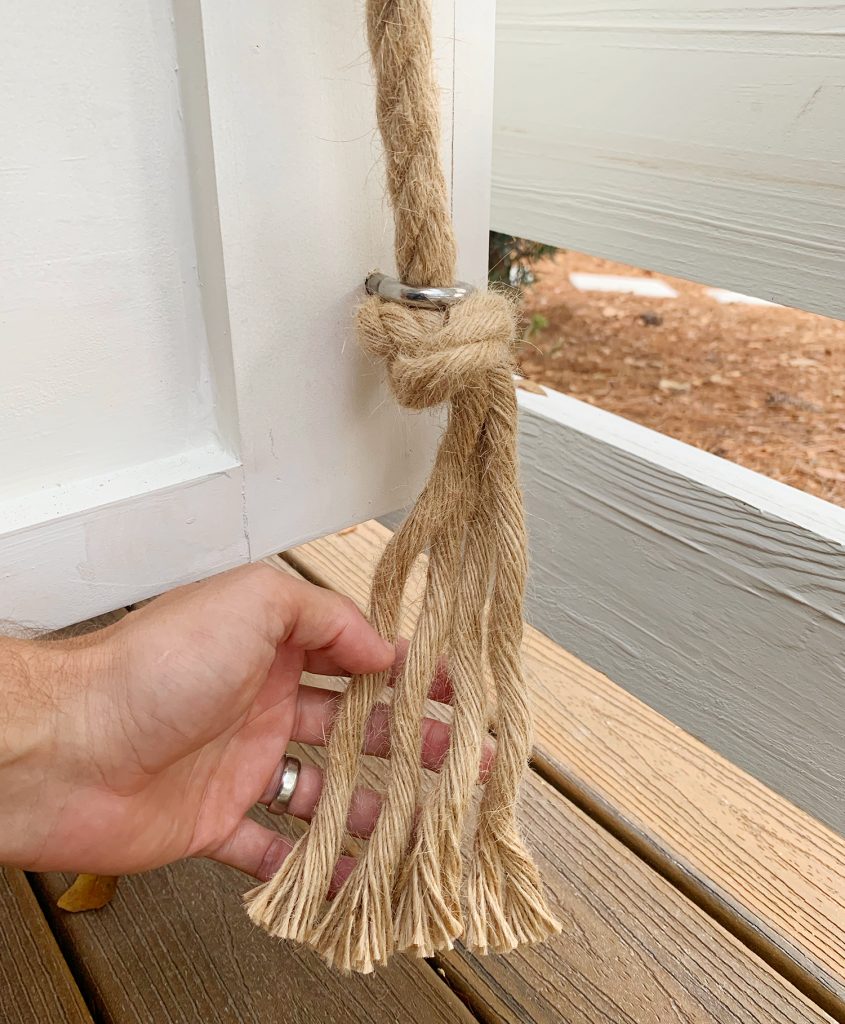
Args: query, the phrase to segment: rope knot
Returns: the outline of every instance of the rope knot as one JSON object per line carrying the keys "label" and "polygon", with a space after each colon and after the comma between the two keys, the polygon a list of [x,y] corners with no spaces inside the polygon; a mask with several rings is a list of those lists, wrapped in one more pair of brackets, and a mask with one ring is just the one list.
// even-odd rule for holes
{"label": "rope knot", "polygon": [[405,407],[419,410],[437,405],[452,399],[464,390],[482,388],[493,371],[503,369],[510,371],[513,365],[516,330],[516,316],[512,303],[500,293],[484,292],[475,294],[447,310],[430,310],[408,307],[376,297],[370,299],[360,308],[358,316],[358,333],[361,346],[368,354],[385,362],[391,388],[398,402]]}
{"label": "rope knot", "polygon": [[[517,330],[514,306],[501,293],[474,294],[446,310],[410,308],[375,296],[359,310],[358,329],[363,349],[385,362],[393,394],[404,407],[422,409],[452,400],[431,474],[403,525],[391,539],[374,570],[369,609],[372,626],[387,639],[398,635],[407,588],[422,553],[428,553],[423,596],[404,666],[395,681],[389,719],[391,758],[382,804],[369,839],[333,902],[325,901],[343,849],[362,756],[362,738],[385,685],[387,672],[358,675],[342,696],[329,738],[323,789],[308,832],[301,836],[272,879],[248,895],[249,916],[273,935],[307,943],[340,970],[368,972],[400,950],[428,957],[451,947],[460,935],[474,952],[502,952],[543,939],[560,930],[545,901],[540,876],[521,837],[516,811],[520,780],[530,755],[530,713],[521,662],[522,608],[527,564],[524,519],[518,478],[516,393],[511,379]],[[395,224],[396,269],[401,280],[417,287],[455,279],[455,249],[446,182],[438,157],[440,96],[433,72],[430,0],[366,0],[368,36],[376,79],[376,103]],[[437,780],[424,787],[420,765],[420,737],[431,681],[446,654],[455,703],[450,736]],[[474,805],[481,751],[492,715],[496,724],[497,752],[476,809]],[[465,879],[462,840],[468,830],[474,832]]]}

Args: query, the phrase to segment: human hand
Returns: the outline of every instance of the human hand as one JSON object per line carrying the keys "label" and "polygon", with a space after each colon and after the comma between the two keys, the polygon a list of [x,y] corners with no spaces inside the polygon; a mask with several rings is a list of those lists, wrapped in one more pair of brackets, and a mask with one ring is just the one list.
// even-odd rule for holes
{"label": "human hand", "polygon": [[[268,802],[277,791],[285,749],[290,741],[324,744],[337,707],[337,692],[299,684],[302,671],[330,675],[380,671],[394,663],[395,648],[379,637],[350,600],[261,564],[238,569],[169,593],[105,629],[74,640],[38,643],[0,642],[0,685],[4,699],[0,720],[0,861],[34,870],[69,870],[112,875],[141,871],[189,856],[209,856],[263,880],[273,875],[289,851],[290,841],[244,816],[255,802]],[[319,797],[323,778],[318,768],[304,763],[288,812],[309,819]],[[357,791],[348,823],[352,834],[369,834],[381,804],[375,791]],[[423,763],[436,769],[448,744],[448,726],[428,719],[423,727]],[[387,708],[379,705],[368,724],[365,753],[388,756]],[[433,684],[432,697],[448,700],[448,681],[441,674]]]}

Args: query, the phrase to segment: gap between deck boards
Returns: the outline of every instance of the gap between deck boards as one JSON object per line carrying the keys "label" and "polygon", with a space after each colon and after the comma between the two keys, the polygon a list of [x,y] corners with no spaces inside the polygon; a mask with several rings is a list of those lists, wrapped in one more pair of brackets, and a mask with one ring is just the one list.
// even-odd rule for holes
{"label": "gap between deck boards", "polygon": [[845,1007],[840,999],[815,976],[787,954],[785,950],[768,936],[765,924],[746,908],[710,883],[706,885],[692,868],[676,856],[671,856],[656,838],[631,823],[612,805],[574,773],[567,773],[536,751],[530,762],[531,769],[684,895],[840,1024],[845,1024]]}
{"label": "gap between deck boards", "polygon": [[24,872],[16,868],[0,868],[0,910],[5,917],[3,935],[6,955],[0,959],[0,1017],[5,1023],[38,1024],[92,1024],[91,1012],[77,979]]}

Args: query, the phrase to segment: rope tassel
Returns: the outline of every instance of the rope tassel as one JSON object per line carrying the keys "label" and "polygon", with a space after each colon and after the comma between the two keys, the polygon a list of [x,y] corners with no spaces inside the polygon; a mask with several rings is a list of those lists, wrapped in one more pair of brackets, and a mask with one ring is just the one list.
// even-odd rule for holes
{"label": "rope tassel", "polygon": [[[449,417],[430,478],[405,522],[390,541],[373,575],[369,617],[380,634],[395,642],[404,590],[418,555],[428,551],[428,569],[421,611],[395,691],[390,716],[390,771],[383,806],[370,839],[333,902],[326,899],[344,839],[348,812],[359,770],[366,722],[387,680],[387,673],[355,677],[345,692],[328,744],[324,789],[310,827],[272,880],[247,895],[249,917],[273,935],[311,944],[332,966],[367,973],[399,950],[426,957],[449,948],[460,935],[476,952],[501,952],[548,937],[560,928],[545,904],[539,873],[519,834],[516,818],[517,793],[530,753],[531,729],[520,656],[526,561],[526,542],[516,456],[516,403],[512,375],[516,330],[514,308],[503,295],[474,294],[448,309],[415,309],[373,296],[359,310],[358,335],[364,350],[385,364],[391,389],[399,404],[417,410],[449,402]],[[377,84],[377,114],[386,154],[388,187],[395,216],[397,268],[404,284],[438,287],[455,279],[455,245],[439,152],[438,97],[432,66],[429,0],[367,0],[367,27]],[[429,685],[445,654],[455,695],[451,742],[434,787],[422,807],[421,726]],[[462,842],[476,789],[482,745],[491,716],[497,733],[497,753],[481,798],[464,881]]]}

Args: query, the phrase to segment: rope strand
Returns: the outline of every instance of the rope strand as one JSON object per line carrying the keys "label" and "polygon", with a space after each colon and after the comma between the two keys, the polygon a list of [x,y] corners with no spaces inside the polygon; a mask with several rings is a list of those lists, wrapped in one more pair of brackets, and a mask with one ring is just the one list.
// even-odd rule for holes
{"label": "rope strand", "polygon": [[[375,571],[370,596],[370,621],[385,638],[395,641],[404,590],[416,558],[428,549],[429,563],[421,611],[390,710],[390,773],[382,809],[366,847],[331,905],[325,900],[345,835],[348,810],[359,771],[365,724],[387,680],[386,673],[356,677],[345,691],[328,743],[324,788],[310,826],[273,879],[247,895],[250,918],[275,936],[309,943],[338,969],[370,972],[398,949],[424,956],[449,948],[465,929],[469,945],[480,952],[503,951],[543,939],[560,928],[545,904],[539,874],[520,836],[516,819],[517,796],[530,751],[531,726],[520,656],[527,546],[516,460],[517,411],[512,373],[516,332],[514,309],[502,295],[475,294],[447,311],[413,309],[372,297],[358,311],[358,337],[364,349],[385,364],[391,388],[399,404],[414,410],[450,402],[449,420],[429,479],[408,518],[387,547]],[[377,86],[377,116],[385,148],[388,189],[395,216],[397,268],[404,283],[417,286],[450,284],[455,273],[455,244],[439,153],[438,95],[433,72],[429,0],[367,0],[367,27]],[[455,708],[450,743],[432,794],[418,813],[422,789],[421,732],[426,694],[442,654],[449,653]],[[496,702],[497,754],[479,806],[467,881],[467,911],[462,911],[462,841],[478,776],[480,753],[491,708],[491,688]]]}

